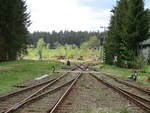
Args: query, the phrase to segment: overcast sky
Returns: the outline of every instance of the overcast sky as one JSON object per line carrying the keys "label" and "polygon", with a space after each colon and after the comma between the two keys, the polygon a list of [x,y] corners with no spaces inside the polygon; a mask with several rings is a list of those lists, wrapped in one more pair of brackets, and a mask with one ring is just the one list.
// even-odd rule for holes
{"label": "overcast sky", "polygon": [[[87,30],[88,31],[98,31],[98,30],[102,31],[102,27],[101,29],[100,26],[104,26],[107,27],[109,23],[109,20],[111,15],[110,11],[115,4],[116,4],[116,0],[26,0],[28,8],[28,12],[29,11],[31,15],[31,19],[32,23],[29,29],[30,32],[37,31],[50,31],[50,32],[54,30],[58,32],[58,31],[63,30],[70,30],[79,31],[79,30],[83,31]],[[145,0],[146,6],[146,7],[150,7],[150,0]]]}

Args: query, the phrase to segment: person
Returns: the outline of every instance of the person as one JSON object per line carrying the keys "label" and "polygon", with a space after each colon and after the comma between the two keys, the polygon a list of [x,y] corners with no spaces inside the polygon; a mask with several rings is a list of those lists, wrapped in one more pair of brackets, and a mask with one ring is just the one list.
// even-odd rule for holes
{"label": "person", "polygon": [[55,71],[55,66],[52,66],[51,69],[54,74]]}
{"label": "person", "polygon": [[127,77],[135,81],[137,80],[137,72],[135,70],[134,73]]}
{"label": "person", "polygon": [[67,60],[67,66],[70,66],[70,62],[71,61]]}
{"label": "person", "polygon": [[38,52],[39,56],[39,60],[42,60],[42,50],[39,50]]}

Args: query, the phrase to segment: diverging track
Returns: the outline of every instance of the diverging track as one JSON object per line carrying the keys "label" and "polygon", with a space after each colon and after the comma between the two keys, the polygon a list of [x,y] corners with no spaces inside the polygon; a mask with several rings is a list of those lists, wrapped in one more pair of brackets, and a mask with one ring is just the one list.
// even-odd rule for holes
{"label": "diverging track", "polygon": [[[87,73],[88,73],[87,69],[89,70],[94,69],[89,66],[80,64],[82,65],[76,65],[76,68],[80,71],[68,72],[64,73],[64,74],[57,77],[44,83],[40,87],[36,86],[29,87],[29,89],[24,89],[19,95],[19,92],[14,93],[5,95],[0,97],[0,101],[2,102],[2,105],[0,105],[0,109],[3,108],[0,112],[1,113],[34,113],[32,112],[39,113],[61,113],[68,112],[66,106],[68,106],[68,111],[72,110],[69,106],[72,106],[73,109],[76,110],[73,106],[80,105],[86,105],[84,104],[79,104],[77,100],[81,97],[84,97],[83,101],[83,103],[87,103],[87,99],[84,101],[86,97],[92,98],[90,102],[96,102],[98,103],[94,105],[102,108],[107,106],[101,105],[100,104],[106,99],[98,99],[103,96],[103,92],[105,93],[111,95],[106,103],[110,103],[110,99],[113,100],[114,96],[117,101],[122,100],[123,102],[128,101],[124,103],[120,102],[124,105],[128,105],[126,103],[130,101],[134,103],[135,107],[139,109],[143,109],[144,113],[149,113],[150,111],[150,107],[149,92],[146,92],[148,91],[144,89],[144,91],[138,88],[134,87],[133,83],[132,85],[127,83],[123,80],[116,78],[115,77],[106,75],[102,73],[99,75],[92,74],[91,70],[88,75]],[[89,94],[93,91],[93,95],[99,96],[94,99],[94,97]],[[82,73],[82,71],[80,70],[86,71],[84,76],[81,77]],[[88,87],[85,83],[89,81],[90,79],[90,83]],[[133,92],[130,90],[137,90],[137,95]],[[72,97],[77,98],[75,101],[69,101],[72,100]],[[139,91],[143,93],[140,95]],[[103,91],[100,94],[99,91]],[[86,94],[88,96],[82,96]],[[81,107],[81,109],[84,108],[85,107]],[[84,92],[83,90],[79,89],[84,89]],[[114,91],[112,92],[112,88]],[[110,90],[111,92],[109,93],[108,93]],[[81,102],[82,102],[82,98],[81,98]],[[21,97],[20,99],[17,98]],[[73,96],[75,93],[74,97]],[[119,96],[120,98],[117,97]]]}
{"label": "diverging track", "polygon": [[[11,93],[9,93],[0,97],[0,113],[13,113],[14,111],[16,112],[23,113],[25,112],[29,113],[33,111],[45,113],[47,112],[51,112],[52,109],[53,111],[55,110],[51,108],[53,108],[55,104],[62,95],[63,97],[60,101],[65,97],[64,94],[65,93],[66,93],[65,95],[71,90],[71,86],[73,86],[81,75],[81,73],[72,74],[68,72],[66,72],[66,73],[58,77],[48,81],[44,83],[44,82],[37,85],[32,86],[27,88],[25,88],[22,90]],[[71,70],[75,70],[77,68],[75,68]],[[67,92],[66,91],[67,89]]]}
{"label": "diverging track", "polygon": [[[124,96],[129,100],[136,104],[139,107],[148,113],[150,113],[150,92],[147,90],[143,88],[133,84],[120,79],[110,75],[103,73],[100,74],[103,76],[98,76],[91,73],[90,73],[92,76],[105,85],[113,89],[120,94]],[[85,66],[91,70],[92,70],[94,69],[88,66]],[[111,80],[110,81],[107,77],[110,77],[108,78],[112,78],[114,81]],[[113,82],[115,81],[116,82],[116,83]],[[108,76],[106,77],[104,77],[106,76]],[[136,93],[138,94],[135,94]]]}
{"label": "diverging track", "polygon": [[[149,91],[145,89],[135,85],[127,82],[125,81],[110,75],[103,73],[101,73],[101,76],[98,76],[92,73],[89,74],[105,85],[111,88],[120,94],[124,96],[129,100],[136,104],[139,107],[145,111],[145,112],[150,113],[150,93]],[[87,65],[81,65],[85,67],[86,67],[91,70],[95,71],[94,69]],[[119,84],[114,83],[116,84],[114,86],[113,81],[109,81],[107,77],[108,77],[114,80],[114,81],[118,83]],[[81,68],[80,69],[84,70],[81,66],[77,66]],[[121,87],[117,87],[119,86],[121,86],[119,85],[125,85]],[[129,90],[125,90],[124,86],[125,87],[127,87],[125,88]],[[138,93],[138,95],[134,93],[139,92]],[[135,90],[139,90],[137,91],[135,92]],[[104,77],[107,76],[106,78]],[[140,93],[140,97],[139,95]]]}
{"label": "diverging track", "polygon": [[105,85],[113,89],[117,92],[124,96],[128,99],[134,103],[142,109],[148,113],[150,112],[150,101],[142,97],[128,91],[118,87],[110,83],[103,79],[100,79],[102,78],[95,76],[97,75],[91,74],[92,76]]}

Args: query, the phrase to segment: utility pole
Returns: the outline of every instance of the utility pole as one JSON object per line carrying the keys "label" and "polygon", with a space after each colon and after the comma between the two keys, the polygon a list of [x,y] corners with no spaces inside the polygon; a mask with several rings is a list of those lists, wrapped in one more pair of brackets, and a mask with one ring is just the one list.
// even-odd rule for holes
{"label": "utility pole", "polygon": [[108,27],[102,26],[99,27],[105,30],[104,31],[103,30],[104,34],[102,38],[100,38],[100,59],[103,64],[104,60],[104,52],[103,43],[105,35],[106,29]]}

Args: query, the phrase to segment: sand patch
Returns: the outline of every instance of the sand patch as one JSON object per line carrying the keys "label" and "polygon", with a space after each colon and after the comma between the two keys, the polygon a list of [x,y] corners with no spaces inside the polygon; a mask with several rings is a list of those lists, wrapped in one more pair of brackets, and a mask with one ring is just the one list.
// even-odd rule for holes
{"label": "sand patch", "polygon": [[15,67],[4,66],[0,66],[0,70],[6,70],[14,68]]}

